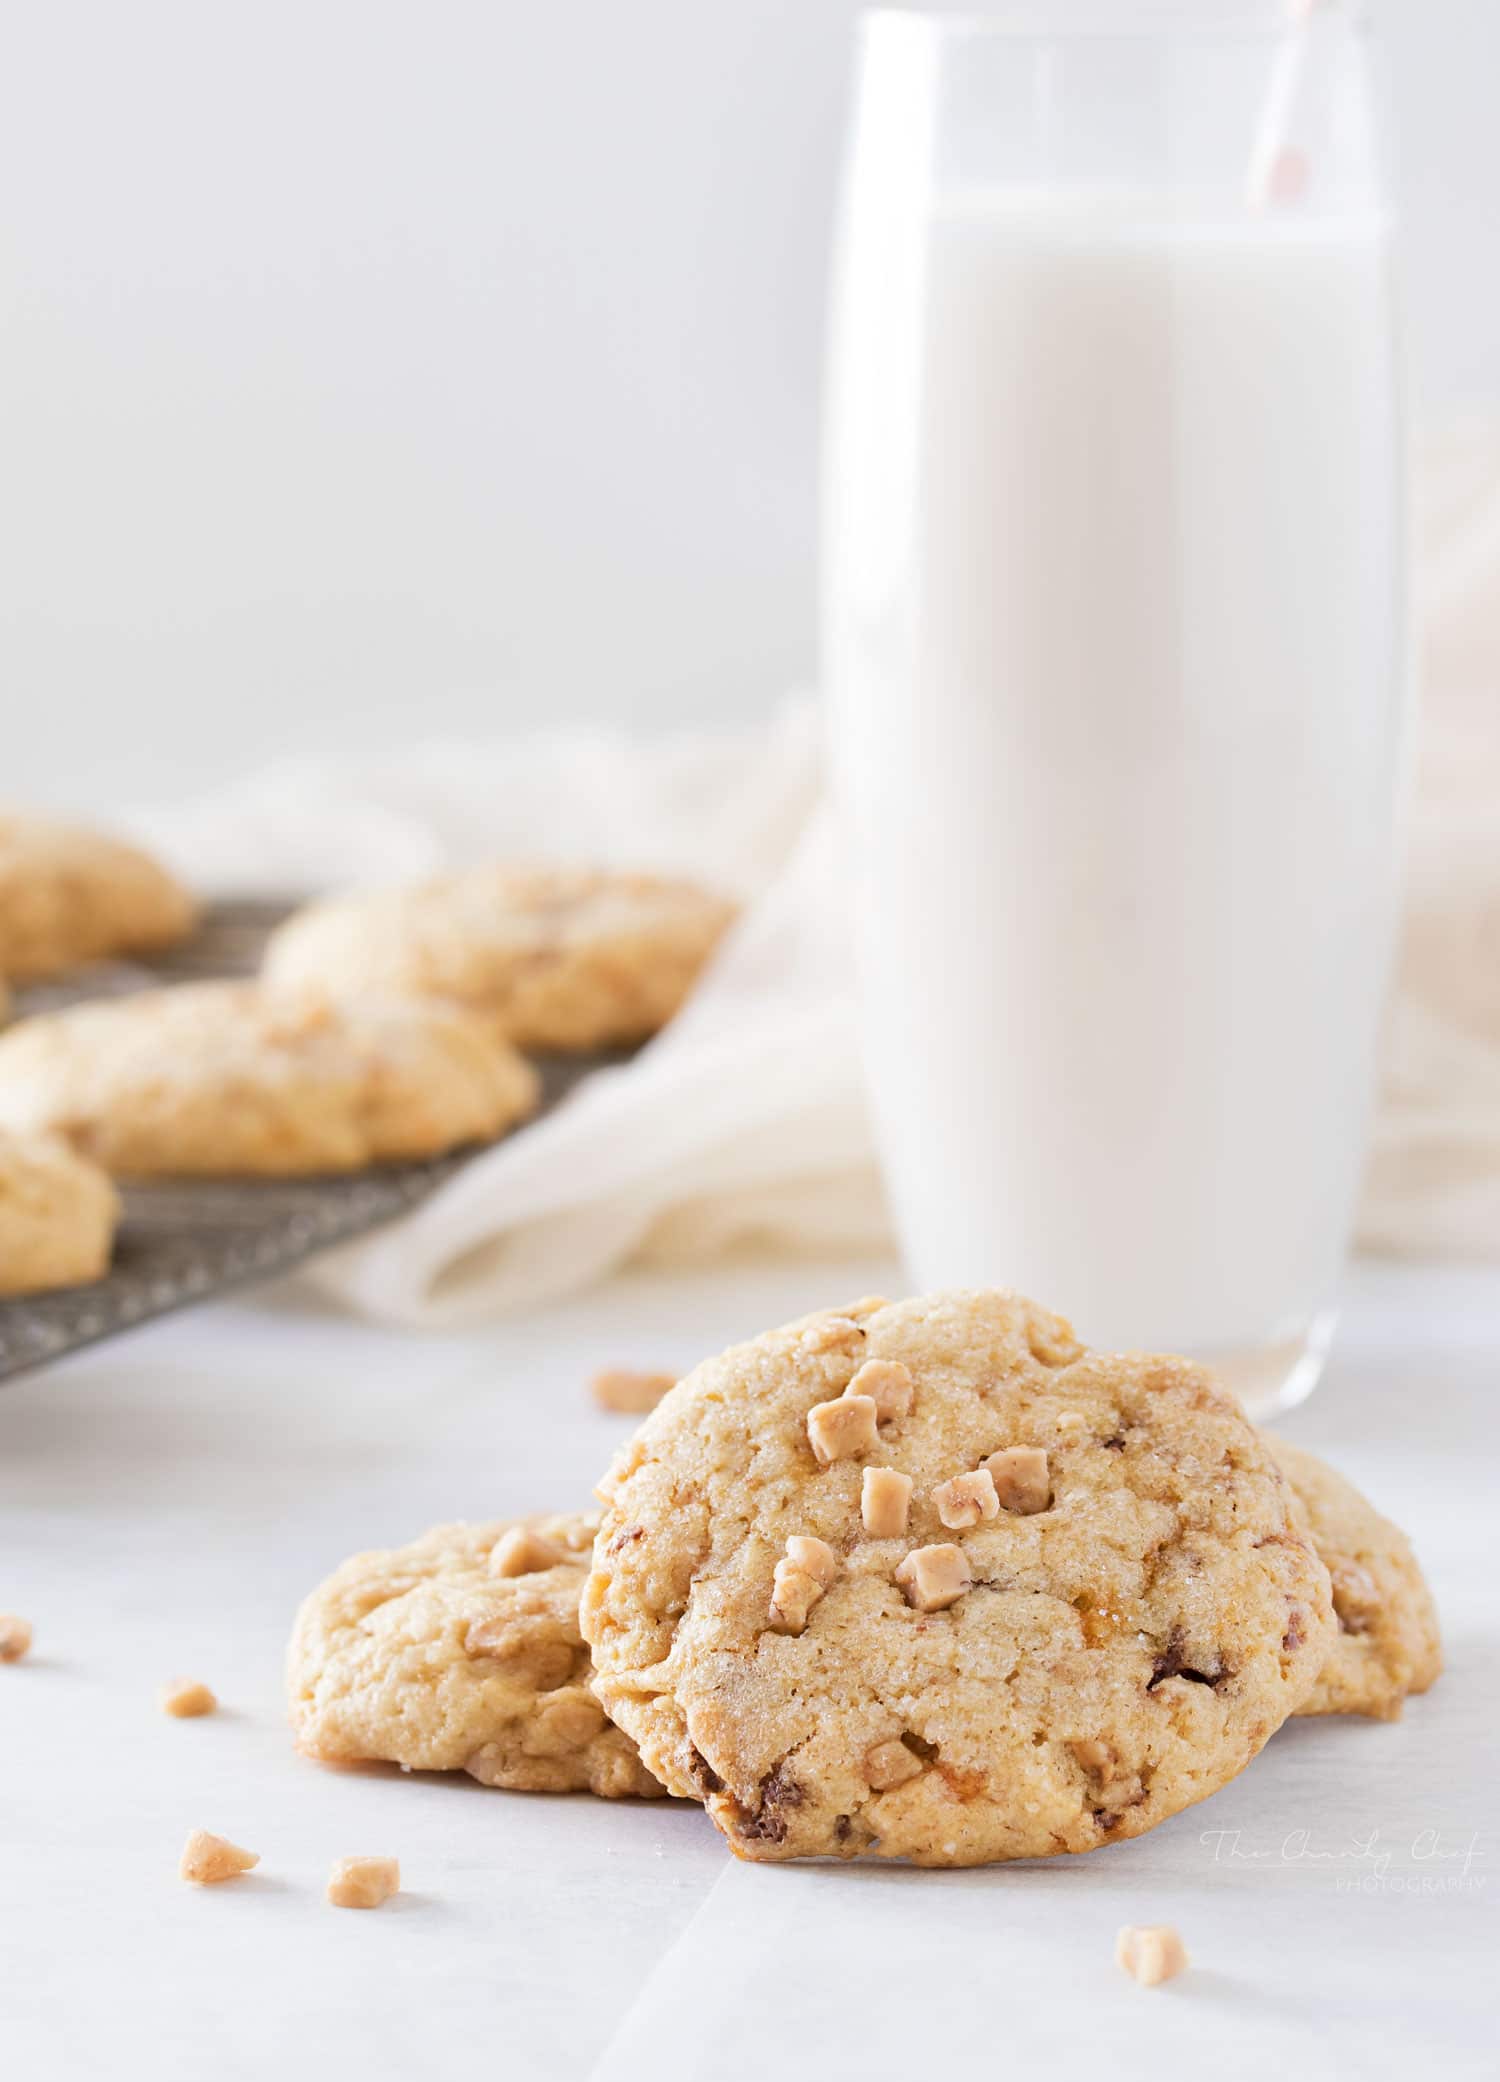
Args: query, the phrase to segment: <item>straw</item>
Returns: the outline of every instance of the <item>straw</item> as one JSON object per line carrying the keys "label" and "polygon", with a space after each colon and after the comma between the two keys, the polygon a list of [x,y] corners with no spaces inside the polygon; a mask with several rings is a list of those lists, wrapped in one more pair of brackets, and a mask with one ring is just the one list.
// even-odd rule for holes
{"label": "straw", "polygon": [[1333,0],[1287,0],[1287,29],[1278,48],[1257,125],[1246,177],[1246,202],[1255,211],[1294,201],[1305,191],[1309,170],[1307,157],[1292,144],[1308,49],[1308,26],[1314,14]]}

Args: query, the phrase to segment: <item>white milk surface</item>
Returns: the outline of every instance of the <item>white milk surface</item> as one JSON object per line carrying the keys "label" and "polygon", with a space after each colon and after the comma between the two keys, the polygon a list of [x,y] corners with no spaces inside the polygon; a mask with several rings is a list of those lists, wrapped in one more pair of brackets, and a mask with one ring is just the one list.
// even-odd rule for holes
{"label": "white milk surface", "polygon": [[840,769],[853,840],[870,1072],[899,1225],[917,1282],[1015,1284],[1067,1312],[1092,1343],[1225,1350],[1295,1333],[1333,1295],[1356,1196],[1390,933],[1405,641],[1401,618],[1403,532],[1386,238],[1380,223],[1154,221],[1138,209],[957,196],[926,225],[918,273],[857,261],[836,314],[827,617]]}

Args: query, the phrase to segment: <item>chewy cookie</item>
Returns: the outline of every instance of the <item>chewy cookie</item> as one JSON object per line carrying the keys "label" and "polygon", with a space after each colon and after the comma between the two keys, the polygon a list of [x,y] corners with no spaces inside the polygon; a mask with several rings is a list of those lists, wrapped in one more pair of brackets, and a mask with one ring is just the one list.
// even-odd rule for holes
{"label": "chewy cookie", "polygon": [[117,839],[38,816],[0,813],[0,974],[19,980],[37,979],[111,954],[153,950],[175,943],[191,929],[195,913],[194,902],[170,874],[141,850]]}
{"label": "chewy cookie", "polygon": [[1379,1514],[1352,1484],[1318,1458],[1278,1437],[1263,1434],[1266,1446],[1291,1487],[1299,1515],[1330,1575],[1338,1634],[1311,1694],[1296,1710],[1301,1715],[1356,1714],[1383,1720],[1399,1719],[1406,1696],[1427,1690],[1442,1671],[1442,1651],[1437,1615],[1430,1592],[1406,1534]]}
{"label": "chewy cookie", "polygon": [[550,1050],[577,1050],[638,1042],[659,1030],[679,1008],[734,916],[733,906],[685,881],[644,874],[569,869],[485,867],[445,875],[408,890],[345,897],[311,906],[280,927],[267,948],[264,974],[275,985],[315,982],[337,992],[374,989],[450,1000],[485,1020],[497,1034],[519,1046]]}
{"label": "chewy cookie", "polygon": [[488,1525],[442,1525],[406,1547],[353,1556],[304,1602],[297,1619],[288,1657],[289,1706],[298,1747],[327,1761],[379,1760],[421,1770],[462,1770],[486,1785],[522,1791],[588,1791],[607,1797],[659,1797],[664,1789],[643,1766],[632,1742],[609,1723],[590,1687],[590,1657],[579,1632],[576,1612],[598,1518],[559,1515]]}
{"label": "chewy cookie", "polygon": [[101,1278],[108,1267],[119,1214],[119,1199],[107,1175],[55,1137],[38,1134],[12,1134],[0,1129],[0,1296],[13,1296],[84,1284]]}
{"label": "chewy cookie", "polygon": [[1084,1850],[1144,1831],[1233,1778],[1310,1691],[1335,1639],[1329,1583],[1268,1451],[1235,1404],[1204,1371],[1178,1359],[1089,1353],[1061,1320],[1012,1293],[955,1291],[893,1305],[872,1301],[802,1320],[699,1365],[649,1417],[600,1490],[608,1500],[580,1613],[600,1699],[671,1792],[699,1796],[735,1850],[749,1859],[876,1855],[944,1866]]}
{"label": "chewy cookie", "polygon": [[112,1172],[123,1176],[288,1175],[346,1172],[379,1162],[413,1159],[497,1135],[533,1109],[537,1093],[536,1075],[522,1059],[456,1010],[408,1000],[330,1002],[314,996],[272,996],[249,984],[213,982],[153,991],[20,1022],[0,1037],[0,1125],[56,1132]]}

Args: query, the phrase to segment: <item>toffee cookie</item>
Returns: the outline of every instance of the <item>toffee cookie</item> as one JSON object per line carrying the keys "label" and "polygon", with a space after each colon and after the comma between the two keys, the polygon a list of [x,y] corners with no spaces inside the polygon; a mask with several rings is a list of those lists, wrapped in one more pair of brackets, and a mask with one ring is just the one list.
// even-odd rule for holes
{"label": "toffee cookie", "polygon": [[1338,1635],[1309,1697],[1296,1709],[1300,1715],[1356,1714],[1389,1721],[1400,1717],[1406,1696],[1426,1691],[1442,1671],[1439,1624],[1431,1595],[1407,1536],[1370,1505],[1354,1486],[1318,1458],[1280,1438],[1263,1433],[1264,1441],[1291,1488],[1300,1517],[1330,1575]]}
{"label": "toffee cookie", "polygon": [[289,1709],[299,1749],[323,1761],[388,1761],[410,1769],[466,1772],[485,1785],[521,1791],[588,1791],[607,1797],[659,1797],[664,1789],[642,1765],[633,1743],[609,1723],[590,1687],[590,1659],[578,1629],[577,1609],[597,1517],[536,1517],[501,1524],[441,1526],[403,1548],[355,1555],[308,1597],[298,1614],[288,1656]]}
{"label": "toffee cookie", "polygon": [[414,1159],[496,1136],[532,1110],[538,1093],[535,1074],[524,1061],[455,1009],[401,1000],[333,1002],[308,995],[272,996],[249,984],[212,982],[149,992],[22,1021],[0,1037],[0,1126],[53,1132],[122,1177],[341,1173],[381,1162]]}
{"label": "toffee cookie", "polygon": [[38,1133],[10,1133],[0,1128],[0,1296],[13,1296],[85,1284],[102,1278],[108,1268],[120,1210],[118,1197],[107,1175],[56,1137]]}
{"label": "toffee cookie", "polygon": [[814,1315],[699,1365],[648,1418],[601,1487],[606,1507],[580,1612],[600,1699],[671,1792],[699,1796],[734,1849],[747,1859],[875,1855],[949,1866],[1084,1850],[1140,1833],[1232,1779],[1311,1690],[1335,1638],[1329,1583],[1273,1460],[1237,1406],[1204,1371],[1180,1359],[1089,1353],[1061,1320],[1013,1293],[956,1292]]}
{"label": "toffee cookie", "polygon": [[411,889],[344,897],[313,905],[283,925],[268,943],[264,974],[275,985],[316,982],[336,992],[372,989],[450,1000],[485,1020],[497,1034],[519,1046],[548,1050],[577,1050],[639,1042],[659,1030],[679,1008],[735,915],[733,905],[687,882],[647,874],[496,866],[451,873]]}
{"label": "toffee cookie", "polygon": [[75,965],[119,953],[149,951],[173,944],[190,930],[196,913],[192,899],[168,872],[138,848],[112,837],[33,815],[0,813],[0,973],[21,980],[43,978]]}

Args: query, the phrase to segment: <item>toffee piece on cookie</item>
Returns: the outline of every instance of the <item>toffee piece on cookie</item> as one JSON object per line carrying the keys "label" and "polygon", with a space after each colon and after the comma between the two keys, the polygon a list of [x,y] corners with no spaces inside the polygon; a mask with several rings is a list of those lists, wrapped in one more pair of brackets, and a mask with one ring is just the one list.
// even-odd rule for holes
{"label": "toffee piece on cookie", "polygon": [[[732,1349],[698,1367],[643,1425],[600,1487],[606,1506],[579,1615],[599,1699],[670,1791],[700,1799],[738,1854],[753,1859],[881,1856],[945,1866],[1085,1850],[1144,1831],[1231,1779],[1311,1691],[1335,1637],[1330,1581],[1266,1446],[1211,1375],[1181,1359],[1090,1353],[1060,1319],[1015,1294],[976,1290],[826,1311]],[[806,1563],[816,1541],[838,1560],[825,1582]]]}

